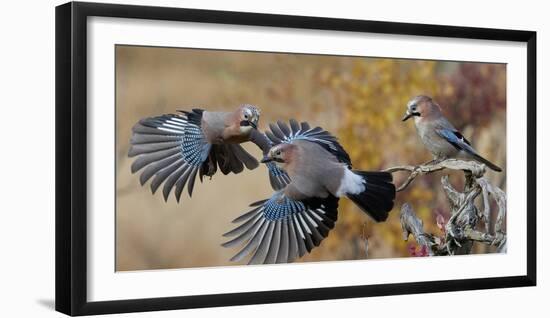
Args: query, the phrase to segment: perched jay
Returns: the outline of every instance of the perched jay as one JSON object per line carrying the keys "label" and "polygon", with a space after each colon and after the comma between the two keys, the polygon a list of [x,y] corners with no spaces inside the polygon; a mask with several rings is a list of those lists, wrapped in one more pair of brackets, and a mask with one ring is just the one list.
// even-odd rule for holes
{"label": "perched jay", "polygon": [[336,138],[320,127],[312,128],[306,123],[299,124],[294,120],[290,120],[290,128],[280,121],[277,125],[271,125],[271,132],[265,132],[273,145],[261,161],[265,163],[274,163],[287,174],[288,184],[268,199],[251,204],[252,210],[235,219],[233,223],[243,223],[223,236],[234,238],[222,245],[226,247],[245,245],[231,260],[237,262],[251,254],[249,264],[291,262],[309,252],[326,237],[337,219],[339,197],[347,196],[363,211],[379,222],[386,220],[389,212],[393,207],[395,192],[391,174],[384,172],[371,172],[352,170],[350,157],[338,142]]}
{"label": "perched jay", "polygon": [[443,115],[439,105],[434,102],[430,97],[421,95],[414,98],[408,102],[406,114],[402,119],[404,121],[414,116],[415,125],[419,136],[425,146],[433,155],[435,162],[449,158],[456,158],[473,159],[486,165],[493,170],[500,172],[502,169],[479,155],[469,142]]}
{"label": "perched jay", "polygon": [[186,184],[190,197],[192,194],[197,172],[201,181],[204,176],[213,176],[219,168],[223,174],[243,172],[244,168],[255,169],[259,165],[258,161],[242,148],[239,144],[248,141],[253,137],[258,138],[258,134],[251,134],[257,127],[260,114],[259,109],[252,105],[243,105],[232,112],[214,112],[198,109],[142,119],[134,127],[128,157],[138,156],[131,166],[132,174],[144,168],[140,176],[140,181],[142,185],[152,177],[151,189],[154,194],[163,182],[163,196],[166,201],[173,187],[178,202]]}

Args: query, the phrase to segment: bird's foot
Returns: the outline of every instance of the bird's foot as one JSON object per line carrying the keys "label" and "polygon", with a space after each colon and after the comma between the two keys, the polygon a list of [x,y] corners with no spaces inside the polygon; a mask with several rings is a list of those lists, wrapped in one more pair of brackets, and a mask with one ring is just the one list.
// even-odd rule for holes
{"label": "bird's foot", "polygon": [[431,160],[414,166],[414,171],[418,173],[419,172],[423,170],[423,167],[429,166],[433,165],[437,163],[437,159],[433,159]]}
{"label": "bird's foot", "polygon": [[444,159],[439,158],[435,158],[431,160],[422,164],[423,166],[430,165],[434,165],[439,163],[443,161]]}

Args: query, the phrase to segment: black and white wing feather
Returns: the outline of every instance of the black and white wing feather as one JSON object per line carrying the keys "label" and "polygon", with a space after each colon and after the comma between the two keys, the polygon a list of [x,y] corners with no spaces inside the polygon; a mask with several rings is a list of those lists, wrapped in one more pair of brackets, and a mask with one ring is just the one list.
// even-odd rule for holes
{"label": "black and white wing feather", "polygon": [[283,196],[283,191],[278,191],[271,198],[251,204],[252,210],[235,219],[232,223],[241,223],[236,228],[224,234],[225,237],[232,237],[231,241],[221,244],[225,247],[241,246],[241,250],[230,261],[240,261],[246,257],[250,257],[248,264],[279,263],[288,263],[310,252],[315,247],[319,245],[333,227],[337,218],[338,198],[331,196],[325,199],[313,199],[302,201],[297,201]]}
{"label": "black and white wing feather", "polygon": [[165,201],[173,188],[178,202],[185,186],[187,185],[188,192],[191,197],[197,173],[210,154],[211,145],[206,140],[200,126],[203,111],[197,108],[192,111],[147,118],[140,120],[132,129],[131,145],[128,156],[137,158],[131,166],[132,174],[141,170],[140,181],[142,185],[152,178],[151,189],[153,193],[164,183],[163,191]]}
{"label": "black and white wing feather", "polygon": [[319,144],[321,146],[334,155],[339,161],[347,164],[351,169],[351,160],[349,156],[342,146],[339,143],[336,137],[331,134],[327,131],[320,127],[311,128],[307,122],[303,122],[299,124],[296,120],[290,119],[289,123],[290,127],[285,123],[278,121],[277,124],[270,124],[270,131],[266,131],[266,135],[273,145],[276,145],[282,143],[291,143],[295,140],[305,140]]}

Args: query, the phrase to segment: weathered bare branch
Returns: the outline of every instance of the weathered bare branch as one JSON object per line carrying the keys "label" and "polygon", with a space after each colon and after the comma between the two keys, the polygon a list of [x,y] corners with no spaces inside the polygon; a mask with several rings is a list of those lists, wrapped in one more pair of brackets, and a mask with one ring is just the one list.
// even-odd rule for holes
{"label": "weathered bare branch", "polygon": [[483,211],[482,216],[485,222],[485,232],[488,233],[490,232],[490,215],[491,207],[489,199],[489,193],[486,186],[484,186],[480,184],[482,190],[483,206]]}
{"label": "weathered bare branch", "polygon": [[466,228],[464,233],[466,238],[471,240],[481,242],[490,245],[494,245],[500,247],[506,243],[506,238],[505,234],[501,233],[496,233],[498,234],[493,235],[486,233],[481,232],[468,227]]}
{"label": "weathered bare branch", "polygon": [[414,166],[408,165],[392,167],[385,170],[384,171],[392,173],[402,171],[410,172],[410,174],[403,184],[397,188],[397,192],[404,190],[417,176],[439,171],[444,169],[470,171],[474,177],[480,177],[484,175],[485,171],[485,165],[472,161],[466,161],[455,159],[447,159],[442,161],[435,161],[422,165]]}
{"label": "weathered bare branch", "polygon": [[405,203],[402,207],[400,216],[401,224],[403,231],[403,239],[407,242],[409,235],[412,234],[418,244],[425,247],[431,257],[434,254],[432,249],[435,243],[432,235],[425,233],[423,227],[423,222],[417,217],[409,203]]}
{"label": "weathered bare branch", "polygon": [[[489,183],[486,179],[482,178],[477,178],[477,183],[481,188],[484,193],[487,193],[487,203],[490,211],[490,205],[488,202],[488,195],[491,195],[497,203],[498,207],[498,212],[494,230],[496,233],[500,233],[504,230],[503,228],[504,224],[504,220],[506,216],[506,193],[499,188]],[[486,229],[486,232],[490,232],[490,229]],[[485,203],[485,197],[484,200]]]}
{"label": "weathered bare branch", "polygon": [[[474,241],[490,245],[497,246],[497,252],[506,251],[506,235],[504,231],[504,222],[506,215],[506,195],[504,191],[488,182],[483,176],[486,172],[485,165],[476,162],[453,159],[449,159],[441,161],[436,161],[417,166],[410,165],[394,167],[384,170],[391,173],[405,171],[410,173],[407,179],[396,190],[401,191],[405,189],[419,176],[446,169],[464,171],[465,183],[463,191],[459,191],[451,185],[447,175],[441,178],[442,186],[448,200],[451,212],[451,216],[445,225],[445,239],[424,232],[423,223],[416,215],[410,205],[406,203],[401,208],[401,224],[405,241],[412,234],[419,245],[426,246],[430,255],[441,255],[470,254]],[[493,235],[491,231],[490,217],[491,213],[491,206],[489,197],[493,198],[499,207]],[[483,210],[479,209],[475,203],[475,199],[482,194]],[[476,230],[479,220],[485,221],[484,232]]]}

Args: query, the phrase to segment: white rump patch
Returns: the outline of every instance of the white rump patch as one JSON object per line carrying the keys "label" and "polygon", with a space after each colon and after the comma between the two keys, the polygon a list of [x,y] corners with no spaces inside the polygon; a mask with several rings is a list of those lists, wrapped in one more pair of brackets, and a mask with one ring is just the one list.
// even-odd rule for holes
{"label": "white rump patch", "polygon": [[343,176],[339,187],[336,193],[336,196],[339,197],[343,196],[347,194],[357,194],[365,191],[365,180],[361,176],[354,173],[350,169],[345,169],[345,172]]}

